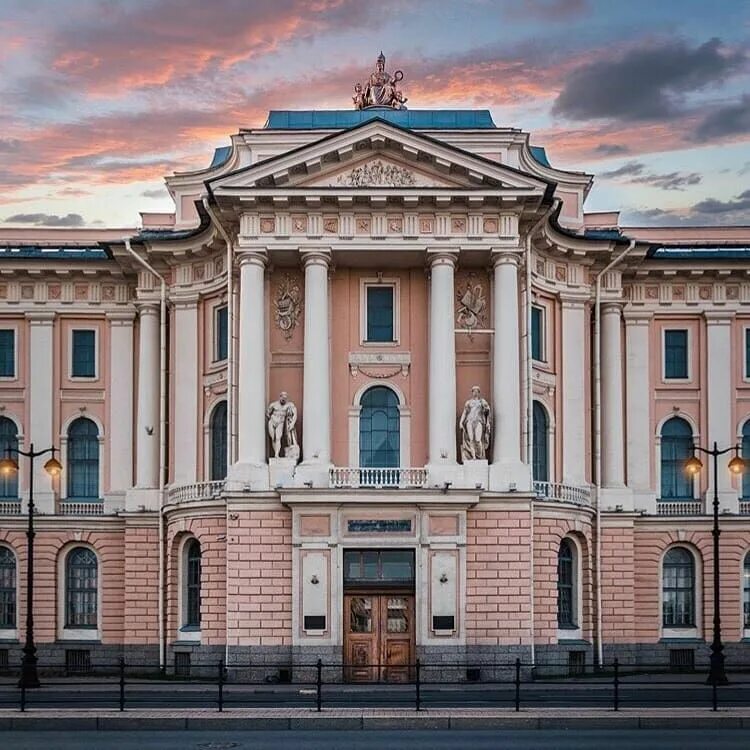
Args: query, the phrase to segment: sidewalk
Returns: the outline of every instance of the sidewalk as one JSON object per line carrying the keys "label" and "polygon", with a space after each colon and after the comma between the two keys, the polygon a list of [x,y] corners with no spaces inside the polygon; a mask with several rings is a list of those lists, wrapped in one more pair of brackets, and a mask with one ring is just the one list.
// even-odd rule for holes
{"label": "sidewalk", "polygon": [[312,709],[227,709],[220,713],[216,710],[194,709],[165,710],[133,709],[122,712],[107,710],[54,710],[34,709],[23,712],[7,709],[0,710],[0,731],[15,730],[85,731],[184,730],[304,730],[463,729],[554,729],[563,730],[586,729],[729,729],[750,728],[750,708],[726,708],[715,712],[702,709],[625,709],[615,712],[610,709],[526,709],[521,711],[476,709],[430,709],[421,711],[385,709],[325,709],[319,713]]}

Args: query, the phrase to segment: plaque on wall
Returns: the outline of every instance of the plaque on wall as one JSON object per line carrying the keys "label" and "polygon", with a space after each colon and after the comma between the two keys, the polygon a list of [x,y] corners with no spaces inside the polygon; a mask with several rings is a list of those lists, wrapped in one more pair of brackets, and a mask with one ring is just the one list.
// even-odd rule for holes
{"label": "plaque on wall", "polygon": [[412,530],[412,523],[411,519],[353,519],[347,521],[347,529],[349,533],[410,533]]}

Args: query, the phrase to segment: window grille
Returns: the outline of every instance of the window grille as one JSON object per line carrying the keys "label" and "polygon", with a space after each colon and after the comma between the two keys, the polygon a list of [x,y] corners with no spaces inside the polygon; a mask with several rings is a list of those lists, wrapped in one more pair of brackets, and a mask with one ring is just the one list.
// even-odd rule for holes
{"label": "window grille", "polygon": [[558,584],[557,588],[558,598],[558,627],[572,629],[577,628],[575,608],[575,555],[572,542],[568,539],[563,539],[560,544],[558,555]]}
{"label": "window grille", "polygon": [[201,550],[200,543],[195,538],[187,543],[186,558],[186,593],[185,626],[199,628],[201,620],[200,605],[201,583]]}
{"label": "window grille", "polygon": [[695,667],[694,661],[695,649],[670,649],[669,654],[670,667],[671,671],[684,672],[694,671]]}
{"label": "window grille", "polygon": [[683,379],[688,377],[688,334],[687,330],[665,330],[664,335],[664,374],[666,379]]}
{"label": "window grille", "polygon": [[67,499],[88,501],[99,500],[99,441],[98,428],[92,420],[82,417],[72,422],[68,430],[67,461]]}
{"label": "window grille", "polygon": [[568,670],[569,676],[579,676],[585,674],[586,666],[586,651],[577,650],[568,652]]}
{"label": "window grille", "polygon": [[400,416],[398,398],[391,389],[381,386],[376,386],[367,390],[361,398],[359,446],[360,446],[360,468],[395,468],[400,466]]}
{"label": "window grille", "polygon": [[74,330],[72,333],[72,356],[71,358],[72,368],[71,377],[79,377],[94,378],[96,375],[96,332],[93,330]]}
{"label": "window grille", "polygon": [[[15,452],[18,448],[17,428],[14,422],[7,417],[0,417],[0,458],[8,457],[17,458],[17,453]],[[6,474],[0,475],[0,499],[13,500],[18,499],[18,472],[13,471]]]}
{"label": "window grille", "polygon": [[91,672],[90,651],[88,650],[74,649],[76,650],[66,649],[65,654],[65,667],[67,675],[86,674]]}
{"label": "window grille", "polygon": [[394,342],[394,286],[368,286],[366,290],[367,320],[367,342]]}
{"label": "window grille", "polygon": [[663,597],[663,626],[676,628],[685,627],[695,627],[695,603],[694,599],[695,581],[694,559],[692,554],[683,547],[674,547],[668,551],[664,558],[662,575]]}
{"label": "window grille", "polygon": [[66,627],[75,628],[96,628],[98,612],[98,563],[95,553],[87,548],[79,547],[74,549],[68,554],[66,562]]}
{"label": "window grille", "polygon": [[175,675],[181,677],[189,677],[191,672],[191,654],[188,652],[175,652],[174,656],[175,664]]}
{"label": "window grille", "polygon": [[0,546],[0,628],[12,629],[16,627],[16,558],[12,550],[7,547]]}
{"label": "window grille", "polygon": [[7,377],[11,378],[15,377],[15,330],[11,329],[2,329],[0,332],[0,377]]}

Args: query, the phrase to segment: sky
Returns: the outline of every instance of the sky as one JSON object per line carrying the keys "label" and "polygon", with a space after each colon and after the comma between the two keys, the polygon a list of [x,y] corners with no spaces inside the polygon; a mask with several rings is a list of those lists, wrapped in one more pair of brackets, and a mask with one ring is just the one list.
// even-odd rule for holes
{"label": "sky", "polygon": [[262,126],[270,109],[350,109],[353,83],[367,77],[381,48],[387,57],[389,70],[404,70],[402,89],[410,108],[488,108],[496,124],[529,131],[533,145],[544,146],[554,167],[592,172],[596,177],[586,210],[620,210],[623,225],[750,224],[750,0],[318,0],[0,0],[0,223],[21,226],[137,226],[140,211],[168,211],[174,208],[162,182],[165,174],[208,166],[213,152],[241,128]]}

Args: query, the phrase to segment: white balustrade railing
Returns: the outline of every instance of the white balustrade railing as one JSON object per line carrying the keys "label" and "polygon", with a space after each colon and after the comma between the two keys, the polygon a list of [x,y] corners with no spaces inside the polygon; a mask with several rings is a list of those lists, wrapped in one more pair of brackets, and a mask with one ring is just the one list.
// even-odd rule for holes
{"label": "white balustrade railing", "polygon": [[537,498],[556,502],[565,502],[588,507],[592,506],[592,498],[590,489],[588,487],[568,485],[562,483],[552,482],[534,481],[533,486]]}
{"label": "white balustrade railing", "polygon": [[704,511],[704,505],[702,500],[675,501],[659,500],[657,503],[657,515],[662,516],[679,516],[702,515]]}
{"label": "white balustrade railing", "polygon": [[427,472],[425,468],[375,468],[353,467],[334,467],[329,470],[329,487],[334,488],[420,488],[425,486],[427,478]]}
{"label": "white balustrade railing", "polygon": [[182,485],[170,488],[167,492],[167,503],[178,503],[213,499],[219,497],[224,489],[225,481],[223,480],[202,482],[186,485]]}
{"label": "white balustrade railing", "polygon": [[0,502],[0,515],[17,515],[21,513],[21,500],[4,500]]}
{"label": "white balustrade railing", "polygon": [[63,500],[58,503],[59,515],[104,515],[104,503],[101,501],[71,501]]}
{"label": "white balustrade railing", "polygon": [[740,515],[750,515],[750,500],[744,499],[739,500],[739,511]]}

